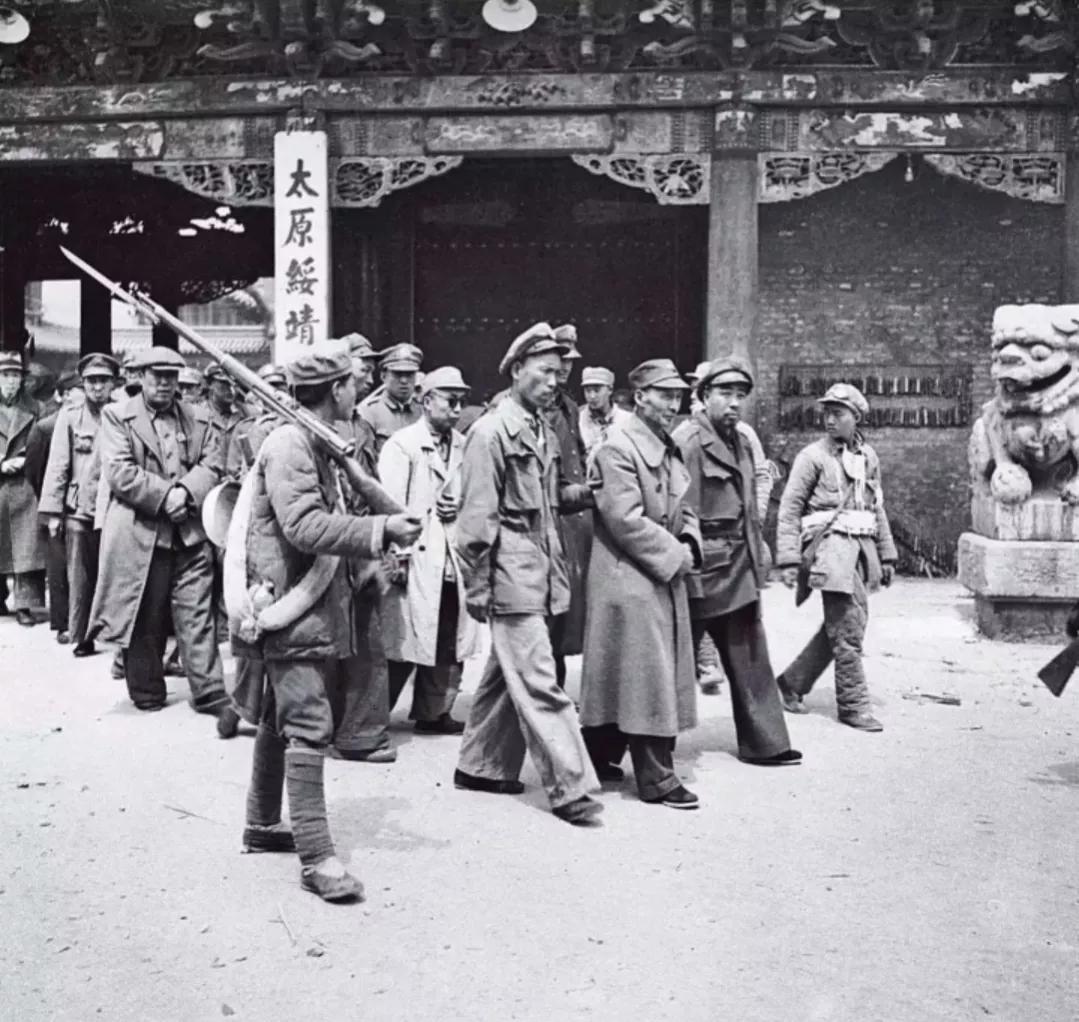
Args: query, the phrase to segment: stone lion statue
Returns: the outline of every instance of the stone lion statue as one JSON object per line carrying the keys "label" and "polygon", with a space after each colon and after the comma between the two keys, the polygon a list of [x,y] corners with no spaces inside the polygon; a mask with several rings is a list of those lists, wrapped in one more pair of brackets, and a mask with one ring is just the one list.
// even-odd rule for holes
{"label": "stone lion statue", "polygon": [[1022,504],[1035,494],[1057,495],[1070,505],[1079,505],[1079,305],[1053,306],[1030,304],[1001,306],[995,312],[992,330],[993,359],[991,373],[996,389],[993,399],[985,404],[973,430],[969,450],[974,489],[1006,505]]}

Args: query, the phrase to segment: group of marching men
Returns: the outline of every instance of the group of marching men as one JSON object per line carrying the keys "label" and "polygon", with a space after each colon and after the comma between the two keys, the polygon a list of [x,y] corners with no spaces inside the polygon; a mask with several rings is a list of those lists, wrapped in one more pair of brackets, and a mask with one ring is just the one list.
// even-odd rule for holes
{"label": "group of marching men", "polygon": [[[481,407],[469,403],[469,386],[454,366],[421,373],[422,351],[404,343],[378,353],[358,334],[316,346],[284,367],[264,366],[259,375],[352,443],[358,469],[381,484],[374,500],[331,446],[267,408],[244,419],[231,413],[232,382],[218,370],[206,405],[180,400],[181,355],[155,347],[130,361],[127,394],[117,402],[92,381],[118,369],[110,356],[89,355],[80,362],[87,401],[57,420],[46,476],[60,500],[41,507],[81,539],[93,596],[90,612],[71,625],[76,651],[99,638],[119,644],[130,698],[140,710],[158,710],[166,700],[163,659],[171,621],[195,710],[216,714],[222,737],[234,735],[238,716],[257,726],[243,840],[246,850],[299,853],[302,885],[328,901],[360,898],[363,888],[337,858],[328,827],[323,786],[323,756],[389,762],[388,713],[411,677],[416,731],[463,735],[454,783],[458,789],[518,795],[525,752],[532,758],[555,816],[572,824],[591,824],[604,805],[594,797],[602,782],[619,782],[627,750],[641,801],[686,810],[699,804],[674,771],[675,736],[695,726],[698,661],[710,640],[730,685],[740,760],[753,765],[797,765],[782,711],[805,713],[801,698],[834,660],[839,721],[876,732],[861,660],[869,591],[891,582],[896,555],[884,507],[878,458],[858,429],[869,407],[856,387],[837,383],[821,399],[826,435],[798,453],[780,503],[775,563],[788,587],[822,592],[825,622],[792,664],[776,678],[770,664],[759,600],[772,561],[761,530],[771,478],[759,440],[739,415],[755,384],[750,366],[734,354],[702,364],[688,383],[669,359],[649,359],[628,374],[632,411],[612,404],[614,373],[596,366],[581,373],[586,406],[579,409],[565,389],[579,354],[575,328],[536,324],[512,341],[498,368],[509,387]],[[213,487],[230,474],[243,482],[222,549],[208,542],[200,509]],[[463,661],[480,652],[482,624],[490,629],[490,653],[465,723],[452,716]],[[0,489],[18,484],[7,391],[0,388],[0,442],[7,431]],[[227,616],[236,671],[227,694],[219,649],[219,621]],[[565,656],[583,652],[579,708],[564,691]],[[0,354],[0,386],[22,371],[15,359]],[[689,390],[691,414],[675,428]],[[289,824],[282,822],[283,791],[288,790]]]}

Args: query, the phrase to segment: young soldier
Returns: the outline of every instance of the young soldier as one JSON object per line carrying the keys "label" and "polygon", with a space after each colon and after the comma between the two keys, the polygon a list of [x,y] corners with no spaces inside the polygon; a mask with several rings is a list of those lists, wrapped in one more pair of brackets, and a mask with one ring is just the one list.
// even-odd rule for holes
{"label": "young soldier", "polygon": [[579,413],[579,431],[587,459],[599,444],[605,440],[611,427],[626,421],[631,414],[611,403],[615,378],[614,373],[605,367],[587,367],[582,371],[581,383],[586,405]]}
{"label": "young soldier", "polygon": [[490,620],[492,651],[474,698],[454,779],[457,788],[518,795],[524,788],[518,779],[526,748],[535,763],[555,815],[573,824],[585,823],[603,807],[587,795],[599,785],[582,740],[573,703],[558,684],[547,620],[569,610],[569,582],[557,517],[561,510],[589,503],[588,488],[563,486],[559,444],[544,415],[555,396],[565,350],[548,324],[540,322],[514,340],[498,369],[512,380],[510,393],[471,428],[463,454],[460,510],[454,539],[467,591],[467,612],[479,622]]}
{"label": "young soldier", "polygon": [[777,536],[777,565],[782,569],[784,585],[796,586],[799,564],[808,544],[818,541],[809,570],[809,587],[822,591],[824,623],[795,660],[777,679],[786,710],[796,713],[805,712],[801,700],[833,659],[839,721],[862,731],[882,731],[882,724],[872,716],[861,653],[868,615],[868,593],[891,584],[897,553],[885,511],[878,456],[862,437],[857,425],[868,415],[868,402],[856,387],[837,382],[817,401],[823,407],[826,436],[806,447],[797,455],[781,500]]}
{"label": "young soldier", "polygon": [[78,366],[85,399],[80,407],[61,409],[52,435],[39,512],[47,517],[50,535],[62,534],[65,544],[69,599],[69,616],[66,626],[76,657],[91,656],[95,651],[94,642],[87,638],[89,615],[98,573],[98,534],[94,531],[92,518],[78,511],[82,486],[92,487],[91,462],[104,408],[108,404],[119,373],[118,362],[108,354],[88,354],[80,360]]}
{"label": "young soldier", "polygon": [[236,390],[230,375],[219,365],[213,362],[204,373],[207,395],[206,404],[211,420],[219,435],[223,461],[228,478],[239,478],[227,471],[229,464],[235,466],[235,462],[231,457],[231,449],[235,436],[235,431],[243,417],[236,407]]}
{"label": "young soldier", "polygon": [[641,800],[680,809],[697,809],[698,797],[683,786],[674,769],[673,750],[677,734],[696,726],[694,668],[685,577],[700,560],[700,540],[695,514],[685,500],[690,480],[669,434],[687,386],[669,358],[644,361],[629,374],[637,409],[631,418],[595,450],[588,472],[596,504],[596,536],[588,573],[589,612],[582,675],[581,715],[589,751],[602,777],[620,779],[619,763],[628,744]]}
{"label": "young soldier", "polygon": [[[252,651],[264,662],[269,683],[256,736],[243,842],[249,851],[298,851],[301,864],[301,885],[329,902],[362,897],[363,888],[337,858],[327,822],[323,780],[324,756],[335,732],[330,698],[346,682],[357,645],[351,580],[359,566],[349,560],[379,558],[389,542],[408,546],[419,532],[419,523],[405,515],[357,517],[345,511],[335,466],[319,445],[299,426],[288,424],[274,430],[264,442],[254,467],[255,485],[244,550],[248,585],[271,591],[278,601],[307,584],[316,561],[333,569],[324,588],[311,587],[287,624],[261,634],[256,623],[248,622],[232,640],[247,653]],[[350,358],[344,348],[327,346],[307,353],[287,366],[297,401],[331,426],[350,417],[357,397]],[[287,786],[292,832],[281,824],[282,787]]]}
{"label": "young soldier", "polygon": [[766,579],[767,568],[755,489],[755,464],[749,446],[739,428],[741,407],[754,387],[750,366],[738,356],[727,356],[710,363],[701,374],[696,391],[702,408],[686,423],[680,446],[691,481],[687,501],[699,518],[702,541],[702,564],[689,578],[690,611],[695,639],[707,632],[714,642],[730,684],[740,760],[757,765],[799,764],[802,753],[792,749],[771,665],[760,611],[760,591]]}
{"label": "young soldier", "polygon": [[463,437],[454,428],[469,390],[458,369],[443,366],[425,375],[422,389],[423,417],[416,423],[397,432],[386,443],[379,458],[378,475],[387,492],[411,512],[423,518],[424,530],[402,569],[382,601],[382,619],[390,683],[389,703],[391,711],[408,679],[416,671],[411,714],[417,733],[461,735],[465,726],[450,715],[459,687],[463,660],[479,653],[479,627],[464,610],[465,593],[457,557],[451,542],[455,522],[460,509],[460,480]]}

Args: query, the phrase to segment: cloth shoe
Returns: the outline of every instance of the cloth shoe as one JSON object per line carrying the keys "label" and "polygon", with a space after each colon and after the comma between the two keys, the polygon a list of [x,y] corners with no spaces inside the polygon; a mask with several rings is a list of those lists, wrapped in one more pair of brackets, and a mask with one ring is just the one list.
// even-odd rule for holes
{"label": "cloth shoe", "polygon": [[415,721],[414,732],[421,734],[454,735],[462,735],[465,729],[464,723],[453,718],[447,711],[434,721]]}
{"label": "cloth shoe", "polygon": [[699,799],[697,795],[691,792],[681,784],[669,792],[656,798],[642,800],[650,804],[663,805],[675,809],[690,810],[699,808]]}
{"label": "cloth shoe", "polygon": [[843,713],[839,715],[839,721],[848,726],[866,732],[879,732],[883,731],[883,725],[869,713],[864,711],[859,711],[852,713]]}
{"label": "cloth shoe", "polygon": [[126,675],[125,671],[124,662],[123,650],[118,649],[114,655],[113,661],[110,670],[111,678],[118,680],[125,680]]}
{"label": "cloth shoe", "polygon": [[364,889],[362,883],[342,868],[342,872],[338,875],[322,871],[321,867],[326,866],[325,861],[317,867],[305,867],[301,872],[301,885],[303,889],[316,894],[327,902],[352,901],[362,901],[364,897]]}
{"label": "cloth shoe", "polygon": [[789,749],[771,756],[761,757],[739,755],[740,761],[749,765],[770,766],[797,765],[802,762],[802,754],[799,750]]}
{"label": "cloth shoe", "polygon": [[57,631],[56,638],[57,643],[61,645],[66,645],[70,643],[70,633],[65,630]]}
{"label": "cloth shoe", "polygon": [[244,853],[293,853],[297,850],[292,832],[282,822],[272,826],[263,826],[248,824],[243,831],[242,845]]}
{"label": "cloth shoe", "polygon": [[781,674],[776,680],[783,707],[786,712],[794,714],[808,714],[808,709],[804,706],[803,697],[791,690]]}
{"label": "cloth shoe", "polygon": [[456,768],[453,779],[454,786],[459,789],[498,794],[518,795],[524,793],[525,787],[519,780],[495,780],[474,776]]}
{"label": "cloth shoe", "polygon": [[574,825],[585,825],[591,822],[604,808],[602,804],[589,796],[585,795],[567,804],[553,808],[552,811],[555,816]]}
{"label": "cloth shoe", "polygon": [[216,728],[218,736],[223,739],[230,739],[236,736],[238,732],[239,720],[239,716],[232,706],[227,706],[221,709],[217,719]]}
{"label": "cloth shoe", "polygon": [[75,645],[73,652],[74,657],[81,658],[95,655],[96,651],[95,643],[91,640],[85,640]]}
{"label": "cloth shoe", "polygon": [[619,766],[611,763],[593,763],[597,777],[602,782],[618,782],[623,780],[625,776],[623,769]]}
{"label": "cloth shoe", "polygon": [[378,764],[387,764],[395,762],[397,758],[397,753],[394,747],[388,745],[369,750],[349,750],[333,749],[333,756],[345,761],[373,763]]}
{"label": "cloth shoe", "polygon": [[16,609],[14,616],[17,623],[22,626],[27,627],[34,627],[37,623],[30,610],[24,608]]}

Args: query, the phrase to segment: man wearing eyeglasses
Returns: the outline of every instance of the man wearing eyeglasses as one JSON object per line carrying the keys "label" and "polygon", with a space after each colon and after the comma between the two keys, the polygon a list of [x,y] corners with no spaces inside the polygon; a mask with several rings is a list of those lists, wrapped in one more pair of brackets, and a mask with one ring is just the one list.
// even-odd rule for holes
{"label": "man wearing eyeglasses", "polygon": [[441,367],[425,375],[421,388],[422,418],[392,435],[383,446],[378,463],[378,475],[389,494],[424,522],[420,537],[409,551],[397,552],[393,582],[382,603],[383,636],[389,667],[389,701],[391,710],[414,669],[415,679],[410,718],[419,734],[462,734],[465,725],[450,714],[460,686],[462,660],[479,653],[479,624],[463,611],[465,596],[458,558],[451,542],[460,505],[460,472],[464,438],[455,428],[470,389],[456,367]]}

